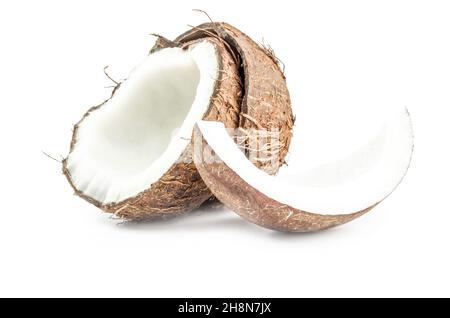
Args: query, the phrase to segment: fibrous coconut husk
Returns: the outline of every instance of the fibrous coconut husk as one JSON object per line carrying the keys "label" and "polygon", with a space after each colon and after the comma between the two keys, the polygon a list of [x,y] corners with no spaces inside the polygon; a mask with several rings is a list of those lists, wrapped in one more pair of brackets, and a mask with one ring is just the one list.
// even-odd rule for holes
{"label": "fibrous coconut husk", "polygon": [[[252,151],[252,162],[258,167],[271,174],[275,174],[283,163],[288,152],[291,139],[294,120],[291,107],[291,103],[285,77],[272,50],[267,49],[259,45],[245,34],[229,24],[221,22],[210,22],[195,27],[176,38],[174,42],[183,43],[207,37],[217,37],[223,41],[228,49],[232,51],[232,55],[239,66],[242,80],[244,84],[242,104],[239,119],[239,126],[244,136],[248,136],[244,141],[244,147],[248,150],[247,154]],[[268,141],[268,145],[262,147],[260,141],[256,142],[258,149],[254,149],[251,138],[255,138],[255,131],[260,137],[265,132],[277,134],[276,143]],[[277,162],[272,162],[274,157]]]}

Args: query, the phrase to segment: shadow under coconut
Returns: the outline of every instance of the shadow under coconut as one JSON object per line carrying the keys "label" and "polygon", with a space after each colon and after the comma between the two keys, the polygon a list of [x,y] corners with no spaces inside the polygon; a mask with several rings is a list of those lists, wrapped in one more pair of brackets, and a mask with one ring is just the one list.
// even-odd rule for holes
{"label": "shadow under coconut", "polygon": [[253,228],[253,226],[230,211],[222,204],[214,198],[205,202],[198,208],[190,212],[179,215],[166,216],[153,218],[148,220],[138,221],[125,221],[118,223],[118,227],[125,229],[146,231],[147,230],[156,230],[160,229],[167,230],[187,230],[185,229],[196,230],[227,229],[238,230],[242,229],[247,232]]}
{"label": "shadow under coconut", "polygon": [[325,238],[330,237],[334,237],[339,234],[345,232],[345,228],[341,226],[331,228],[312,232],[284,232],[280,231],[270,230],[270,238],[277,240],[284,240],[282,241],[299,239],[303,240],[309,238],[314,238],[319,237]]}
{"label": "shadow under coconut", "polygon": [[204,230],[219,229],[245,231],[245,233],[251,233],[274,240],[285,241],[302,240],[319,237],[331,237],[337,234],[345,232],[344,227],[336,227],[324,230],[313,232],[300,233],[290,232],[283,232],[267,229],[251,223],[240,217],[231,211],[216,199],[214,198],[205,202],[198,208],[190,212],[179,215],[173,215],[153,218],[148,220],[138,221],[124,221],[117,224],[119,228],[136,231],[161,230],[167,231],[170,230],[196,230],[194,231]]}

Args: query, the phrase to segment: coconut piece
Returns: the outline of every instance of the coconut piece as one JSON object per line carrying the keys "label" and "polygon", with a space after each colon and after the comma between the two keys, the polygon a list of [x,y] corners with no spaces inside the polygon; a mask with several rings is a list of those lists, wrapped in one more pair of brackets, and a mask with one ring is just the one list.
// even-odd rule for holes
{"label": "coconut piece", "polygon": [[[413,137],[411,123],[408,113],[404,108],[392,115],[367,145],[359,149],[346,158],[305,173],[289,175],[285,177],[268,175],[251,164],[237,146],[221,123],[198,121],[195,131],[194,161],[202,178],[216,197],[230,209],[251,222],[270,229],[293,232],[309,232],[328,228],[348,222],[366,213],[389,195],[398,185],[406,173],[410,162],[413,146]],[[320,183],[315,179],[321,178]]]}
{"label": "coconut piece", "polygon": [[63,161],[63,171],[76,194],[105,211],[127,219],[140,219],[189,211],[197,207],[212,195],[201,179],[192,160],[191,136],[194,123],[200,119],[221,121],[228,127],[237,127],[241,97],[241,81],[233,58],[222,42],[213,37],[183,44],[179,47],[172,47],[171,42],[158,42],[157,47],[145,60],[132,71],[128,79],[115,88],[110,99],[99,105],[91,108],[74,127],[69,156]]}
{"label": "coconut piece", "polygon": [[174,42],[183,43],[207,37],[216,37],[225,43],[227,48],[231,51],[236,62],[240,67],[240,73],[244,84],[241,111],[239,120],[240,134],[237,142],[245,148],[247,157],[258,167],[270,174],[275,174],[283,163],[289,148],[294,120],[291,108],[291,103],[284,75],[273,52],[257,44],[249,37],[234,27],[226,23],[212,22],[199,25],[176,38]]}

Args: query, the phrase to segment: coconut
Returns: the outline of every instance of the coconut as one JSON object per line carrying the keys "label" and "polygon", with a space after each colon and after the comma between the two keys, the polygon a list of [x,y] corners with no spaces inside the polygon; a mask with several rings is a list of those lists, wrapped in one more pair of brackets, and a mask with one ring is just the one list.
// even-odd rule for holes
{"label": "coconut", "polygon": [[306,232],[320,230],[346,223],[366,213],[387,197],[398,185],[406,173],[411,159],[413,144],[413,137],[411,123],[408,111],[402,108],[393,112],[375,135],[366,145],[352,152],[348,157],[305,172],[273,176],[267,174],[253,166],[236,145],[230,133],[221,123],[200,121],[195,130],[195,142],[194,161],[203,180],[215,196],[229,208],[250,222],[271,229],[292,232]]}
{"label": "coconut", "polygon": [[242,137],[240,141],[241,148],[249,150],[248,131],[254,127],[282,132],[282,142],[275,147],[262,147],[257,149],[258,155],[254,158],[261,158],[263,153],[276,154],[276,164],[254,161],[255,165],[274,174],[283,162],[289,145],[293,121],[289,96],[283,75],[273,56],[242,33],[229,25],[221,23],[199,25],[171,42],[159,35],[155,45],[146,59],[132,71],[128,79],[118,85],[108,100],[90,109],[74,127],[69,154],[63,162],[63,171],[76,194],[105,211],[127,219],[141,219],[175,214],[195,209],[212,195],[200,176],[192,160],[192,130],[197,120],[218,121],[230,128],[241,127]]}

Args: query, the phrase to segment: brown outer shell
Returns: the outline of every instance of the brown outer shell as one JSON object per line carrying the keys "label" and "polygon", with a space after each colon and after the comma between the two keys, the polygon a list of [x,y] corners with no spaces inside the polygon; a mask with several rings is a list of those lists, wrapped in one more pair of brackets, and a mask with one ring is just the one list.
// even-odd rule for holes
{"label": "brown outer shell", "polygon": [[329,228],[346,223],[370,211],[376,204],[358,212],[349,214],[333,215],[324,215],[303,211],[281,203],[269,197],[252,187],[215,155],[211,153],[209,146],[202,136],[200,131],[197,126],[194,129],[195,152],[194,150],[194,161],[199,172],[203,180],[215,196],[230,209],[245,219],[251,222],[269,229],[287,232],[309,232],[321,230]]}
{"label": "brown outer shell", "polygon": [[239,127],[248,133],[255,130],[275,131],[279,133],[279,144],[276,149],[268,149],[271,154],[278,153],[278,164],[265,160],[265,150],[258,150],[256,154],[256,162],[252,161],[256,166],[271,174],[275,174],[284,162],[290,144],[294,119],[291,108],[291,103],[284,75],[279,66],[277,60],[272,51],[260,46],[245,34],[227,23],[205,23],[191,29],[178,37],[175,41],[182,43],[206,37],[216,36],[224,41],[229,49],[234,52],[233,56],[241,66],[241,76],[244,80],[244,93],[241,108]]}
{"label": "brown outer shell", "polygon": [[[198,207],[212,195],[202,180],[192,160],[192,141],[177,162],[156,182],[150,185],[148,189],[131,198],[115,203],[104,204],[86,195],[75,187],[67,167],[67,157],[63,162],[63,172],[76,194],[103,210],[123,218],[136,220],[176,214],[189,211]],[[219,60],[219,75],[209,107],[202,120],[222,121],[228,128],[237,128],[240,109],[242,87],[240,78],[233,58],[222,42],[214,38],[207,38],[206,40],[212,42],[217,48]],[[104,106],[109,99],[103,103],[90,109],[74,127],[69,155],[76,145],[77,131],[82,122],[93,112]],[[164,43],[162,36],[152,52],[164,47],[171,46],[171,42]],[[198,41],[190,41],[180,46],[184,48]],[[121,88],[119,84],[113,91],[110,99],[113,98],[115,92]]]}

